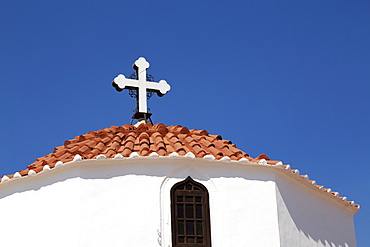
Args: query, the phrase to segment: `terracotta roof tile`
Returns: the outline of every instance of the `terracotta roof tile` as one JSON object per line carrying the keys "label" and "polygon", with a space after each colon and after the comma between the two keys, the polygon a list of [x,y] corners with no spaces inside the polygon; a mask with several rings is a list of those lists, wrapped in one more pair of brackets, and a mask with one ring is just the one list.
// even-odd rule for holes
{"label": "terracotta roof tile", "polygon": [[[112,150],[107,150],[109,151],[105,154],[109,157],[114,156],[116,153],[116,151]],[[90,159],[90,158],[89,157],[89,159]]]}
{"label": "terracotta roof tile", "polygon": [[122,156],[126,157],[130,157],[128,156],[132,153],[132,149],[131,149],[127,147],[123,149],[125,150],[122,151]]}
{"label": "terracotta roof tile", "polygon": [[272,161],[267,155],[262,154],[255,158],[250,157],[248,154],[239,149],[229,140],[223,140],[221,136],[217,135],[210,135],[207,131],[203,130],[190,129],[180,126],[166,126],[162,124],[153,125],[147,122],[136,127],[132,125],[114,126],[96,131],[91,131],[86,134],[74,137],[74,139],[65,141],[63,146],[55,147],[53,153],[39,158],[25,169],[11,175],[3,176],[0,180],[2,182],[13,177],[26,176],[31,173],[40,173],[46,165],[50,168],[54,168],[57,162],[72,162],[76,155],[80,155],[84,159],[93,159],[98,157],[98,155],[105,155],[106,158],[114,158],[118,153],[124,157],[129,157],[133,152],[137,152],[141,156],[148,156],[154,152],[161,156],[168,156],[175,151],[180,156],[184,156],[189,152],[193,153],[196,158],[202,158],[207,155],[212,155],[218,160],[225,158],[237,161],[245,160],[254,163],[276,166],[288,171],[291,174],[296,175],[300,180],[309,182],[313,188],[317,189],[338,199],[347,205],[349,204],[358,209],[360,206],[352,201],[347,201],[347,197],[339,197],[339,192],[333,192],[329,189],[319,185],[313,180],[309,180],[307,175],[299,175],[299,170],[291,170],[289,165],[284,165],[279,161]]}

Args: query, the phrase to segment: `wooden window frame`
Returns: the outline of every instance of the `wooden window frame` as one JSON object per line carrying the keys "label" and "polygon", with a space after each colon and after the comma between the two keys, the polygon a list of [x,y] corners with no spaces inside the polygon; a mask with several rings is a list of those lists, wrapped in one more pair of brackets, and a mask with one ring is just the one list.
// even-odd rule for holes
{"label": "wooden window frame", "polygon": [[[209,196],[208,191],[204,185],[195,181],[189,176],[186,179],[175,184],[171,189],[171,219],[172,241],[172,247],[211,247],[211,237],[209,205]],[[194,240],[195,242],[189,243]]]}

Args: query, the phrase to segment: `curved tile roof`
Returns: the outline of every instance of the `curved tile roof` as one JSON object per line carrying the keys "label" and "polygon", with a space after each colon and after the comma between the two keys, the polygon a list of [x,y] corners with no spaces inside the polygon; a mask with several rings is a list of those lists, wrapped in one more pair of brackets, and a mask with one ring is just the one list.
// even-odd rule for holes
{"label": "curved tile roof", "polygon": [[[223,140],[221,136],[217,135],[211,135],[205,130],[190,129],[180,126],[166,126],[163,124],[154,124],[147,123],[142,124],[137,127],[133,125],[114,126],[96,131],[91,131],[86,134],[75,137],[74,139],[65,141],[63,146],[56,147],[53,152],[41,158],[37,158],[35,162],[28,166],[25,170],[19,171],[20,176],[24,176],[28,174],[29,170],[34,170],[37,174],[46,164],[52,169],[58,161],[65,163],[73,160],[76,155],[80,155],[84,159],[93,159],[102,154],[109,158],[113,158],[116,154],[120,154],[124,157],[129,157],[131,153],[135,152],[142,156],[148,156],[155,151],[160,156],[167,156],[174,152],[182,156],[191,151],[197,158],[202,158],[207,154],[213,155],[216,159],[220,159],[226,156],[233,160],[237,160],[245,158],[252,162],[257,162],[262,159],[268,160],[267,162],[271,164],[277,163],[277,161],[270,161],[266,155],[261,155],[254,159],[244,152],[237,148],[231,141]],[[11,178],[12,174],[7,176]]]}
{"label": "curved tile roof", "polygon": [[127,158],[132,155],[143,156],[149,156],[153,153],[158,156],[170,156],[174,153],[178,156],[184,156],[190,153],[195,158],[208,158],[218,160],[224,160],[239,161],[262,165],[269,165],[283,168],[300,180],[306,180],[310,185],[335,197],[353,206],[358,209],[360,206],[352,201],[347,201],[347,197],[339,197],[339,193],[320,185],[316,185],[315,180],[309,180],[307,175],[300,175],[298,169],[290,169],[290,165],[284,165],[279,161],[271,161],[267,155],[262,154],[255,158],[250,157],[248,154],[237,148],[231,141],[222,139],[221,135],[211,135],[205,130],[190,129],[180,126],[166,126],[163,124],[154,124],[147,123],[141,124],[137,127],[133,125],[114,126],[96,131],[91,131],[83,135],[78,136],[71,140],[64,141],[64,145],[54,148],[53,152],[45,156],[39,158],[25,169],[17,172],[11,175],[4,175],[0,180],[1,183],[8,181],[9,179],[22,177],[35,174],[58,166],[58,163],[64,163],[74,161],[77,157],[80,159],[98,159],[103,155],[104,158],[114,158],[117,154]]}

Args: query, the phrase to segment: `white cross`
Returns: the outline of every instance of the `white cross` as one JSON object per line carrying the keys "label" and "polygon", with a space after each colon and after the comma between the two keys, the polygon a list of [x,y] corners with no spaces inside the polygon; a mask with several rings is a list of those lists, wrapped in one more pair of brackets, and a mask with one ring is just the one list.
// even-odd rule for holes
{"label": "white cross", "polygon": [[146,94],[147,90],[156,92],[160,97],[167,93],[171,88],[169,84],[164,80],[160,80],[158,83],[154,82],[146,81],[146,71],[150,65],[144,57],[140,57],[140,58],[136,60],[133,66],[137,68],[137,80],[125,78],[125,75],[120,74],[113,80],[112,84],[118,91],[122,91],[124,89],[134,89],[138,88],[137,102],[138,106],[138,112],[143,113],[147,113],[147,98]]}

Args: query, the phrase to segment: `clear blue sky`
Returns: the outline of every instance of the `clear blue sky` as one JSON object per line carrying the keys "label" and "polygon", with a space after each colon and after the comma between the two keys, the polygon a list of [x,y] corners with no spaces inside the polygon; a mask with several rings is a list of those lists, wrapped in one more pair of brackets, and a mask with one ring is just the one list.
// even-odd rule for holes
{"label": "clear blue sky", "polygon": [[52,152],[54,147],[62,145],[64,141],[92,130],[129,123],[135,103],[126,91],[119,93],[111,86],[111,80],[121,72],[127,76],[133,72],[131,65],[139,56],[145,56],[152,65],[148,71],[156,80],[165,79],[172,85],[171,91],[162,98],[154,96],[149,102],[154,122],[207,130],[212,134],[220,134],[254,157],[264,152],[273,160],[282,160],[318,182],[361,204],[361,209],[355,217],[358,246],[370,246],[369,232],[370,226],[370,173],[368,157],[370,150],[370,0],[346,1],[341,0],[237,1],[66,1],[21,1],[1,0],[0,5],[0,128],[0,174],[11,174],[26,167],[37,158]]}

